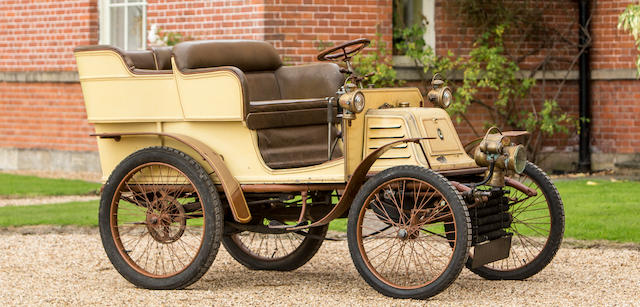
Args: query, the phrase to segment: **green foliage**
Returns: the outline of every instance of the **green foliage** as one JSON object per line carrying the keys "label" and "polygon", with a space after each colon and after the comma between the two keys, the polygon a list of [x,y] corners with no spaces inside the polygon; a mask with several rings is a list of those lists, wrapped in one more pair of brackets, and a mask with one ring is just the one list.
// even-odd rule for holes
{"label": "green foliage", "polygon": [[[507,23],[499,24],[478,36],[468,56],[454,57],[450,50],[446,56],[436,56],[430,46],[427,46],[422,38],[427,24],[422,23],[394,32],[400,43],[396,44],[396,49],[414,60],[417,66],[422,67],[422,74],[425,87],[429,88],[430,76],[436,73],[443,75],[446,79],[448,74],[457,72],[462,74],[462,82],[453,88],[455,101],[447,110],[459,123],[464,119],[469,106],[473,103],[480,104],[488,110],[492,118],[490,122],[485,122],[485,127],[494,126],[528,130],[538,137],[542,134],[549,136],[559,132],[568,133],[568,126],[574,125],[568,113],[562,111],[555,100],[546,100],[539,111],[533,103],[527,106],[520,103],[528,96],[536,80],[525,76],[521,73],[518,63],[508,56],[505,49],[504,35],[511,25]],[[487,90],[492,92],[496,98],[492,101],[483,101],[477,96]],[[540,142],[534,142],[528,149],[535,154]]]}
{"label": "green foliage", "polygon": [[400,54],[410,57],[418,67],[422,67],[422,75],[425,80],[429,72],[436,72],[444,74],[455,69],[456,61],[452,61],[453,54],[450,50],[446,56],[437,57],[431,46],[425,45],[424,36],[427,25],[426,20],[423,19],[421,23],[417,23],[407,28],[394,30],[394,41],[398,41],[395,45],[396,51]]}
{"label": "green foliage", "polygon": [[96,193],[102,184],[78,180],[55,179],[0,173],[0,196],[19,196],[23,197],[30,196],[46,196],[69,195],[74,195]]}
{"label": "green foliage", "polygon": [[[534,78],[525,76],[520,70],[519,62],[525,58],[512,55],[506,49],[504,38],[506,33],[515,34],[524,39],[518,43],[541,47],[548,43],[545,39],[550,30],[541,21],[542,11],[535,1],[471,0],[455,0],[460,10],[458,16],[479,33],[468,55],[455,57],[451,51],[444,55],[436,55],[432,48],[425,43],[424,36],[428,21],[423,18],[418,22],[405,27],[395,27],[393,33],[394,53],[408,56],[421,68],[420,72],[426,89],[430,88],[431,76],[437,73],[443,76],[445,81],[455,74],[463,79],[453,87],[455,101],[447,111],[459,122],[464,120],[471,125],[465,115],[472,103],[486,108],[492,120],[485,122],[485,127],[492,126],[509,129],[525,129],[533,134],[526,145],[534,158],[542,143],[543,136],[551,136],[557,133],[568,133],[570,127],[577,126],[577,122],[561,109],[555,99],[547,99],[540,106],[527,99],[535,82]],[[372,71],[377,74],[371,80],[376,87],[393,85],[396,74],[391,65],[388,53],[378,34],[378,39],[374,44],[377,52],[357,57],[355,63],[356,70],[362,75]],[[479,95],[489,93],[495,98],[490,101],[483,101]],[[405,25],[398,19],[395,23]],[[472,128],[477,135],[482,134]]]}
{"label": "green foliage", "polygon": [[[637,48],[640,52],[640,4],[630,4],[625,10],[619,17],[618,26],[619,29],[623,29],[630,32],[634,39]],[[640,54],[636,60],[637,71],[640,76]]]}
{"label": "green foliage", "polygon": [[190,36],[186,36],[178,32],[164,31],[161,29],[159,29],[157,34],[159,39],[167,46],[173,46],[181,42],[194,40],[194,38]]}
{"label": "green foliage", "polygon": [[360,53],[353,58],[353,66],[356,72],[361,75],[365,75],[369,73],[373,72],[376,73],[363,82],[367,85],[378,88],[381,87],[388,87],[402,84],[401,81],[396,80],[396,72],[393,68],[391,55],[386,46],[386,44],[382,39],[382,34],[378,32],[376,35],[376,39],[372,41],[371,46],[374,50],[368,53]]}
{"label": "green foliage", "polygon": [[558,102],[554,100],[545,100],[542,108],[538,114],[530,112],[522,111],[520,113],[520,118],[524,119],[521,125],[516,125],[516,123],[511,123],[515,126],[523,127],[529,131],[534,131],[538,128],[545,135],[550,136],[558,132],[569,133],[566,123],[570,123],[572,120],[567,113],[559,112]]}

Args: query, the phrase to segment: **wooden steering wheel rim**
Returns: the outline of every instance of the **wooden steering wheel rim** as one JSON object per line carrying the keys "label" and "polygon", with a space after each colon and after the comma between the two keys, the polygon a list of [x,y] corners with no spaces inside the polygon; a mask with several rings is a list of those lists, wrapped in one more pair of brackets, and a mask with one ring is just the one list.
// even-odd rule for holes
{"label": "wooden steering wheel rim", "polygon": [[[362,38],[354,40],[326,49],[317,55],[317,59],[320,61],[326,61],[341,60],[350,59],[354,55],[370,44],[370,40],[366,38]],[[357,47],[347,51],[347,47],[353,46],[358,45]],[[343,52],[336,54],[332,54],[340,50]]]}

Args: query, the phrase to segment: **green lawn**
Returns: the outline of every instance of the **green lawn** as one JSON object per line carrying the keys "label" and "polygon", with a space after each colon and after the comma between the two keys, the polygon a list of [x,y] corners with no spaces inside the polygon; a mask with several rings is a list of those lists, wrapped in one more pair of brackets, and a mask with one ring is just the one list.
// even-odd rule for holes
{"label": "green lawn", "polygon": [[44,196],[73,195],[86,194],[97,191],[102,184],[78,180],[54,179],[29,176],[0,173],[0,196],[18,196],[22,197],[33,196]]}
{"label": "green lawn", "polygon": [[[606,180],[566,180],[555,182],[565,204],[566,224],[565,236],[584,240],[600,239],[624,242],[633,242],[640,243],[640,181],[623,181],[613,182]],[[68,225],[97,225],[97,215],[98,201],[50,205],[43,205],[19,207],[0,207],[0,226],[12,226],[45,224]],[[340,219],[331,223],[330,229],[338,231],[346,231],[346,219]],[[594,181],[597,185],[588,185],[587,181]]]}
{"label": "green lawn", "polygon": [[92,226],[97,226],[99,201],[80,202],[76,202],[61,204],[38,205],[30,206],[20,206],[0,207],[0,226],[49,225],[69,225]]}
{"label": "green lawn", "polygon": [[[556,183],[565,207],[566,225],[565,236],[580,239],[602,239],[615,241],[640,243],[640,182],[636,181],[612,182],[608,180],[586,180],[560,181]],[[598,185],[587,185],[587,181],[594,181]]]}

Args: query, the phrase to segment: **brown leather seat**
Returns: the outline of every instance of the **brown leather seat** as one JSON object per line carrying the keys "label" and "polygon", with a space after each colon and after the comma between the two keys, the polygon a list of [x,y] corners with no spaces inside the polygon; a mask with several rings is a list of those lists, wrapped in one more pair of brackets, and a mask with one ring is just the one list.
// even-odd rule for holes
{"label": "brown leather seat", "polygon": [[[172,47],[159,47],[157,51],[155,49],[149,50],[140,50],[126,51],[114,46],[106,45],[92,45],[88,46],[79,46],[73,51],[85,51],[108,50],[113,51],[120,55],[126,64],[130,71],[136,74],[163,74],[172,73],[170,60]],[[162,62],[157,62],[160,58]]]}
{"label": "brown leather seat", "polygon": [[[187,73],[196,73],[206,68],[230,66],[239,69],[239,78],[247,83],[243,85],[245,118],[248,128],[257,130],[259,147],[264,161],[272,168],[291,168],[318,164],[327,160],[327,106],[326,97],[333,97],[344,81],[344,77],[335,63],[319,63],[295,66],[284,66],[274,47],[264,41],[232,40],[219,40],[217,41],[192,41],[180,43],[174,47],[173,53],[177,67],[180,71]],[[343,156],[340,151],[336,150],[333,158]]]}

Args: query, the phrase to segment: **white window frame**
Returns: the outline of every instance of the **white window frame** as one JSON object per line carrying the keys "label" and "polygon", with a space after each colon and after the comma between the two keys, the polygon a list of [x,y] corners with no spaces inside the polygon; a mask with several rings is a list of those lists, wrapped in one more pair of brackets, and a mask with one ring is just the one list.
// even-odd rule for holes
{"label": "white window frame", "polygon": [[422,11],[423,9],[422,15],[423,14],[429,23],[426,30],[424,34],[424,38],[426,45],[431,46],[435,54],[436,51],[436,43],[435,22],[436,24],[435,17],[435,0],[423,0]]}
{"label": "white window frame", "polygon": [[[142,42],[144,42],[144,46],[139,46],[138,49],[145,49],[147,44],[146,34],[147,18],[146,10],[147,8],[147,4],[146,0],[129,0],[124,3],[111,3],[111,0],[98,0],[99,8],[99,43],[107,45],[111,44],[111,33],[112,29],[111,24],[111,8],[116,7],[125,7],[124,18],[124,28],[126,32],[128,29],[128,8],[132,6],[143,6],[142,15],[142,29],[141,33],[142,37]],[[128,45],[128,40],[129,36],[125,32],[124,39],[125,50]]]}

